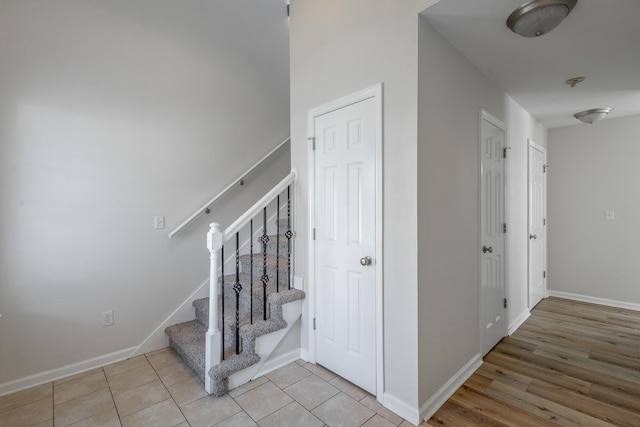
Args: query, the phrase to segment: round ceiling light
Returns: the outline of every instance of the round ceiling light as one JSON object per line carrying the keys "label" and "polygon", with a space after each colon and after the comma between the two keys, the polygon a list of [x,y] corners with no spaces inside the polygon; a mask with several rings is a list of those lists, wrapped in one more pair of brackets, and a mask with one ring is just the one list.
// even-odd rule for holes
{"label": "round ceiling light", "polygon": [[524,37],[538,37],[549,32],[559,25],[562,20],[569,14],[576,4],[578,0],[533,0],[524,4],[514,11],[507,19],[506,24],[512,31]]}
{"label": "round ceiling light", "polygon": [[597,108],[583,111],[575,114],[574,117],[582,122],[591,124],[605,117],[611,110],[611,108]]}

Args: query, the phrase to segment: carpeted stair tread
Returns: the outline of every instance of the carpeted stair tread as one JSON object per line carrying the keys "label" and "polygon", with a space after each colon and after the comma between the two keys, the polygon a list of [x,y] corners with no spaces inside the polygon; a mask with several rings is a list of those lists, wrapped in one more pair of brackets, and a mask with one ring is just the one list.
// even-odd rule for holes
{"label": "carpeted stair tread", "polygon": [[[194,300],[192,304],[196,311],[196,321],[206,328],[208,328],[209,297]],[[225,311],[224,315],[225,324],[229,326],[231,329],[235,329],[235,295],[233,301],[225,301]],[[250,314],[248,310],[240,310],[240,320],[241,324],[250,323]],[[221,301],[219,301],[219,317],[222,317]],[[256,315],[256,310],[254,310],[254,321],[259,320]]]}
{"label": "carpeted stair tread", "polygon": [[[276,264],[277,258],[279,258],[279,265],[287,266],[287,260],[286,253],[281,253],[279,257],[274,254],[269,254],[268,252],[266,260],[268,266],[275,266]],[[264,257],[263,253],[255,253],[252,255],[247,254],[245,255],[241,255],[240,258],[241,262],[249,263],[249,257],[253,256],[253,260],[254,266],[258,265],[262,266],[263,264]]]}
{"label": "carpeted stair tread", "polygon": [[[238,277],[239,278],[239,282],[242,286],[241,293],[248,293],[251,288],[251,276],[249,273],[245,273],[241,272]],[[235,272],[232,274],[226,274],[224,277],[225,293],[228,289],[232,289],[236,282],[236,277]],[[262,289],[262,282],[260,276],[253,275],[253,288],[255,294],[256,290],[259,286],[260,292]],[[275,277],[269,277],[270,280],[267,283],[268,293],[275,292],[275,282],[270,279],[275,279]],[[219,279],[219,283],[222,283],[222,279]],[[260,266],[262,269],[262,259]],[[272,291],[268,290],[273,287]],[[255,262],[254,267],[255,269]],[[282,280],[281,283],[282,286]]]}

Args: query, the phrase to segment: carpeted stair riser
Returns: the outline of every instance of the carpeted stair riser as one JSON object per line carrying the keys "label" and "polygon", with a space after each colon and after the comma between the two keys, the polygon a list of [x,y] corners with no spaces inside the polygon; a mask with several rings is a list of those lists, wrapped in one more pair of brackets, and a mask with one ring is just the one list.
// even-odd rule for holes
{"label": "carpeted stair riser", "polygon": [[165,333],[169,336],[169,345],[180,355],[182,359],[196,374],[200,381],[204,381],[205,375],[205,344],[207,328],[194,320],[193,321],[185,322],[170,326],[165,329]]}
{"label": "carpeted stair riser", "polygon": [[[276,250],[279,251],[278,255],[286,258],[289,251],[293,252],[293,240],[291,243],[291,248],[289,249],[288,239],[282,234],[278,240],[272,235],[267,243],[267,253],[272,255],[276,255]],[[262,245],[258,244],[257,246],[254,246],[254,253],[262,253]],[[279,246],[276,249],[276,244]]]}
{"label": "carpeted stair riser", "polygon": [[[275,281],[276,277],[276,266],[278,271],[278,280],[280,284],[287,283],[289,272],[287,257],[280,256],[278,259],[274,256],[267,256],[266,271],[270,281]],[[264,260],[262,254],[255,254],[251,257],[246,255],[240,257],[240,271],[247,274],[248,274],[253,270],[254,284],[257,280],[259,283],[263,274]],[[253,265],[251,265],[251,258],[253,258]],[[224,271],[227,275],[230,272]]]}
{"label": "carpeted stair riser", "polygon": [[[221,302],[219,305],[219,326],[224,332],[224,349],[235,349],[236,337],[235,295],[233,298],[225,299],[225,307],[224,322],[221,322],[222,317]],[[208,311],[209,297],[193,301],[193,305],[196,311],[196,321],[207,330],[208,328]],[[240,325],[249,324],[251,321],[248,310],[240,311]],[[262,320],[262,317],[254,314],[254,322],[258,320]]]}
{"label": "carpeted stair riser", "polygon": [[[236,295],[231,286],[227,287],[224,300],[225,304],[225,322],[231,324],[235,324]],[[200,299],[194,301],[193,305],[196,311],[196,320],[205,326],[208,326],[209,297]],[[258,287],[254,285],[253,312],[253,320],[255,321],[263,318],[264,306],[263,302],[264,300],[262,286]],[[241,319],[248,319],[250,322],[251,302],[247,284],[247,293],[244,288],[240,295],[240,313]],[[267,287],[267,296],[275,291],[275,284],[269,283]],[[219,308],[219,326],[222,319],[221,299],[220,297]],[[288,289],[283,284],[280,290]]]}

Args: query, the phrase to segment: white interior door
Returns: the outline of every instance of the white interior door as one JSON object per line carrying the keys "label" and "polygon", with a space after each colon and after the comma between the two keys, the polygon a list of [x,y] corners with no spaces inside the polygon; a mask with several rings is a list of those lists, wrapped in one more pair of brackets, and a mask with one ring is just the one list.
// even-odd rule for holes
{"label": "white interior door", "polygon": [[376,105],[373,97],[318,116],[314,118],[315,146],[315,263],[316,361],[369,392],[376,394],[376,254],[376,203],[375,199],[376,165]]}
{"label": "white interior door", "polygon": [[546,295],[546,178],[546,153],[544,149],[530,142],[529,149],[529,261],[529,305],[530,309],[539,303]]}
{"label": "white interior door", "polygon": [[481,303],[480,307],[482,339],[482,352],[483,356],[493,348],[506,334],[505,254],[505,161],[504,157],[505,147],[505,131],[500,122],[483,112],[481,127],[480,147],[481,153],[481,266],[480,293]]}

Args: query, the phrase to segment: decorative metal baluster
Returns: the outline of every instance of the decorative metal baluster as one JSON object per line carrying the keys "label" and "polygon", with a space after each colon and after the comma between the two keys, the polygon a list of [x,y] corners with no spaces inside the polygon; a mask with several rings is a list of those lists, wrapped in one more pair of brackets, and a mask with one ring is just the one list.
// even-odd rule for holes
{"label": "decorative metal baluster", "polygon": [[279,220],[280,218],[279,214],[280,200],[280,195],[277,196],[276,217],[276,292],[279,292],[279,260],[280,226]]}
{"label": "decorative metal baluster", "polygon": [[291,230],[291,207],[290,186],[287,186],[287,231],[285,232],[285,236],[287,239],[287,275],[288,289],[291,289],[291,238],[293,237],[293,233]]}
{"label": "decorative metal baluster", "polygon": [[225,342],[225,329],[224,325],[225,307],[224,291],[225,287],[224,276],[225,278],[224,271],[225,260],[224,251],[224,244],[221,249],[221,311],[222,319],[221,336],[221,340],[223,344],[222,360],[225,360],[224,344]]}
{"label": "decorative metal baluster", "polygon": [[240,336],[239,332],[240,324],[240,313],[239,315],[240,307],[240,293],[242,289],[240,282],[239,254],[239,232],[236,232],[236,282],[233,289],[234,289],[236,296],[236,338],[236,354],[240,354]]}
{"label": "decorative metal baluster", "polygon": [[267,233],[267,210],[266,205],[263,210],[263,233],[261,237],[262,248],[263,252],[263,274],[261,278],[262,283],[263,287],[263,320],[267,320],[267,283],[269,279],[267,272],[267,244],[269,240]]}
{"label": "decorative metal baluster", "polygon": [[250,221],[250,323],[253,324],[253,267],[253,218]]}

